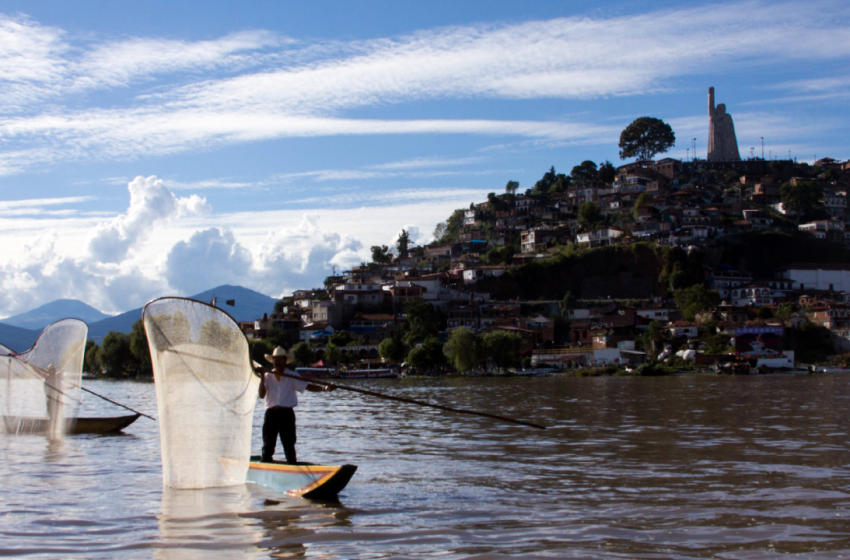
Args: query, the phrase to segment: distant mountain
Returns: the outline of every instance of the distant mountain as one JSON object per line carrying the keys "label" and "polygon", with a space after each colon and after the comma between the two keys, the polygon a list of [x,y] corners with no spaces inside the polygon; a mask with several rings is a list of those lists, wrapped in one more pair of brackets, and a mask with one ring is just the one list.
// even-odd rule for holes
{"label": "distant mountain", "polygon": [[109,318],[110,316],[80,301],[71,299],[56,300],[24,313],[3,319],[0,323],[17,327],[39,331],[58,320],[66,318],[76,318],[91,324]]}
{"label": "distant mountain", "polygon": [[0,343],[16,352],[22,352],[32,347],[41,333],[41,329],[37,330],[32,330],[13,326],[0,323]]}
{"label": "distant mountain", "polygon": [[[272,313],[276,299],[240,286],[223,285],[189,297],[209,304],[213,297],[217,298],[217,307],[228,313],[237,321],[252,321],[266,313]],[[137,308],[118,315],[89,324],[89,338],[100,344],[104,336],[110,331],[129,333],[134,322],[141,318],[142,308]],[[226,300],[233,300],[235,305],[231,306],[226,304]]]}

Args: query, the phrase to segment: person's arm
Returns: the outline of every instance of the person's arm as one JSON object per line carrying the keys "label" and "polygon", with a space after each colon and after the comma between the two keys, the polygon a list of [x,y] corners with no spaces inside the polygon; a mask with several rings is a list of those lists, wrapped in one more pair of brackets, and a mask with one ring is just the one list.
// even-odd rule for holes
{"label": "person's arm", "polygon": [[261,381],[261,382],[259,386],[259,398],[261,399],[265,398],[266,394],[265,380],[262,376]]}
{"label": "person's arm", "polygon": [[332,385],[319,385],[311,383],[307,385],[306,390],[310,392],[329,392],[333,391],[337,388]]}

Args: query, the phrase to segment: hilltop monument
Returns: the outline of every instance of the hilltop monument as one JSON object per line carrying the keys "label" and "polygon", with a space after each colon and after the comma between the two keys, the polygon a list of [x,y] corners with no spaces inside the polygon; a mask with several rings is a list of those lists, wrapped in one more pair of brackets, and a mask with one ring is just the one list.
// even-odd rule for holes
{"label": "hilltop monument", "polygon": [[718,104],[715,109],[714,87],[710,87],[708,91],[709,127],[707,161],[739,161],[740,157],[732,116],[726,112],[725,104]]}

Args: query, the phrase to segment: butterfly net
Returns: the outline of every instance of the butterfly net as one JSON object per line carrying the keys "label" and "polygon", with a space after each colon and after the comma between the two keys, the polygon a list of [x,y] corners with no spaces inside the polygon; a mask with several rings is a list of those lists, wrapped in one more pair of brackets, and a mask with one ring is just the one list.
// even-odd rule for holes
{"label": "butterfly net", "polygon": [[181,489],[217,487],[244,483],[249,462],[253,412],[258,396],[259,378],[253,373],[247,340],[236,322],[221,310],[197,301],[178,298],[161,298],[146,305],[143,315],[153,366],[159,418],[164,486]]}
{"label": "butterfly net", "polygon": [[85,322],[75,319],[63,319],[44,329],[33,347],[25,352],[16,354],[4,346],[0,347],[0,404],[4,417],[3,427],[8,433],[46,433],[52,436],[60,436],[72,429],[80,403],[81,379],[88,328]]}

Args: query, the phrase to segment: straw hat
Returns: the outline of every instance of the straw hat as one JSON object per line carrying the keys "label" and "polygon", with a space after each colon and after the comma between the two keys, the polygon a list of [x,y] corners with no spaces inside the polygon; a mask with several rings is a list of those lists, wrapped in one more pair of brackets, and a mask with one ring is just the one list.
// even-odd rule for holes
{"label": "straw hat", "polygon": [[274,349],[273,354],[269,355],[265,355],[266,360],[273,364],[274,362],[274,358],[283,356],[287,358],[287,363],[294,363],[295,361],[294,355],[280,346],[279,346]]}

